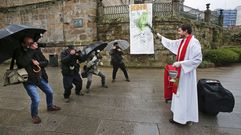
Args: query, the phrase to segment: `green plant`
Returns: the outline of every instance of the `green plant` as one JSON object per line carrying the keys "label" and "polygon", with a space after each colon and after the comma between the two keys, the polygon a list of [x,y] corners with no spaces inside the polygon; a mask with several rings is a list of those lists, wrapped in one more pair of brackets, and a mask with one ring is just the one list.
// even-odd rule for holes
{"label": "green plant", "polygon": [[214,67],[215,66],[214,63],[213,63],[209,61],[203,60],[201,64],[200,63],[199,68],[203,68]]}
{"label": "green plant", "polygon": [[221,48],[219,49],[209,50],[205,52],[204,56],[204,60],[210,61],[214,63],[216,64],[214,65],[226,65],[240,61],[239,60],[239,54],[229,49],[225,48]]}
{"label": "green plant", "polygon": [[231,41],[235,42],[239,42],[237,43],[241,44],[241,31],[240,33],[232,35],[231,40]]}
{"label": "green plant", "polygon": [[238,62],[241,62],[241,48],[239,47],[235,47],[231,48],[228,48],[239,55],[239,59]]}

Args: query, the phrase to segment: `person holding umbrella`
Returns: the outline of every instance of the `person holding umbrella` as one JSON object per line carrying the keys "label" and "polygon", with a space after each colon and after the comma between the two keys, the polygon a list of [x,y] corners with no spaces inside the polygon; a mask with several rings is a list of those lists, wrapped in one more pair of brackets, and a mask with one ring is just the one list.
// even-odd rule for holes
{"label": "person holding umbrella", "polygon": [[18,24],[11,24],[4,28],[0,29],[0,63],[1,63],[10,58],[12,58],[15,50],[20,47],[20,42],[28,35],[32,35],[30,36],[36,41],[40,38],[42,37],[43,33],[47,32],[46,31],[45,29],[29,26]]}
{"label": "person holding umbrella", "polygon": [[87,81],[86,87],[87,91],[85,92],[89,93],[90,92],[90,88],[92,81],[92,77],[93,75],[97,75],[97,76],[101,77],[101,81],[102,87],[107,88],[109,87],[106,84],[106,80],[105,82],[106,77],[105,76],[98,68],[99,65],[103,65],[102,61],[101,63],[102,56],[100,54],[100,50],[95,50],[97,51],[93,51],[89,56],[87,60],[87,62],[84,67],[84,72],[86,73]]}
{"label": "person holding umbrella", "polygon": [[40,100],[40,99],[37,87],[38,87],[44,92],[46,96],[47,108],[48,111],[56,111],[61,110],[61,108],[53,104],[53,91],[51,87],[48,82],[48,77],[46,72],[44,68],[47,66],[48,62],[46,58],[44,56],[39,48],[38,49],[38,44],[30,37],[25,37],[22,42],[22,46],[17,49],[14,54],[14,58],[16,59],[16,63],[19,69],[20,68],[25,68],[28,73],[28,81],[23,83],[23,85],[31,99],[32,103],[31,104],[31,110],[32,122],[35,124],[41,123],[41,119],[38,115],[38,108]]}
{"label": "person holding umbrella", "polygon": [[84,62],[84,61],[81,56],[79,52],[77,52],[73,45],[69,45],[67,49],[63,50],[61,53],[61,66],[63,78],[64,92],[64,94],[65,102],[69,102],[69,98],[71,94],[71,90],[73,87],[72,83],[73,84],[75,85],[75,94],[78,95],[84,95],[81,90],[82,88],[82,78],[80,77],[79,70],[80,66],[79,63]]}
{"label": "person holding umbrella", "polygon": [[112,49],[110,50],[111,60],[111,64],[113,68],[112,77],[112,82],[115,82],[116,76],[116,74],[119,68],[123,71],[124,75],[125,75],[126,81],[130,82],[130,81],[126,68],[125,64],[124,64],[122,55],[123,55],[122,49],[118,46],[118,42],[114,42]]}

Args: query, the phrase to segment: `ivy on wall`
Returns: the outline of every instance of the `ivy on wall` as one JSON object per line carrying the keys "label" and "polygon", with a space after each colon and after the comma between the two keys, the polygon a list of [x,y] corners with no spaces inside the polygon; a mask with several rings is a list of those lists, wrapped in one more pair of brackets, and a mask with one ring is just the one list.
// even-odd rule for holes
{"label": "ivy on wall", "polygon": [[237,43],[241,44],[241,31],[240,33],[232,35],[231,38],[232,43],[233,42],[237,42]]}

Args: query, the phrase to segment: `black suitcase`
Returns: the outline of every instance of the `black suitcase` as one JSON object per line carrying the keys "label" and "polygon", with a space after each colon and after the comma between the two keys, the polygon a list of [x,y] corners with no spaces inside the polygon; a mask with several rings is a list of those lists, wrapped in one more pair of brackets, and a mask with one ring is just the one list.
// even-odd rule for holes
{"label": "black suitcase", "polygon": [[222,86],[220,82],[220,81],[212,79],[200,79],[198,82],[197,86],[198,90],[198,99],[199,111],[203,112],[204,113],[212,115],[216,115],[220,112],[232,112],[234,107],[235,102],[233,94]]}

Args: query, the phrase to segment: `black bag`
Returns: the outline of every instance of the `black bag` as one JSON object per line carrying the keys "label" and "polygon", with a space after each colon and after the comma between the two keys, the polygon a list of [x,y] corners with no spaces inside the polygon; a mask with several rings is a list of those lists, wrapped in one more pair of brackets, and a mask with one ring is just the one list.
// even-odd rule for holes
{"label": "black bag", "polygon": [[216,115],[220,112],[232,112],[234,107],[235,102],[233,94],[222,86],[220,82],[221,81],[210,79],[200,79],[198,82],[197,89],[198,87],[198,98],[199,110],[204,113],[212,115]]}

